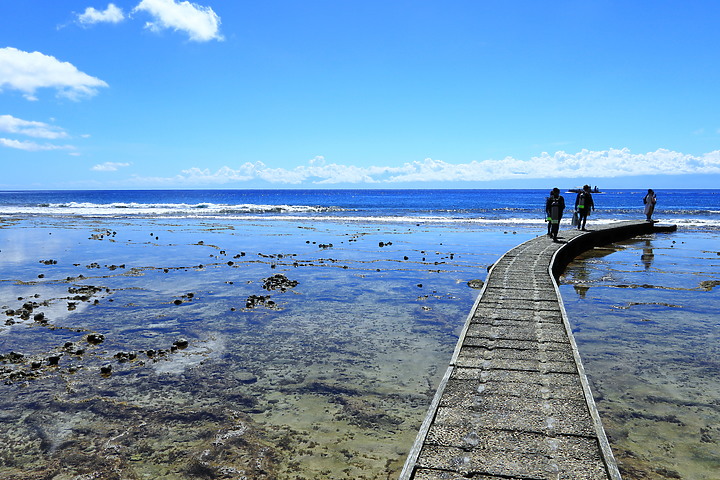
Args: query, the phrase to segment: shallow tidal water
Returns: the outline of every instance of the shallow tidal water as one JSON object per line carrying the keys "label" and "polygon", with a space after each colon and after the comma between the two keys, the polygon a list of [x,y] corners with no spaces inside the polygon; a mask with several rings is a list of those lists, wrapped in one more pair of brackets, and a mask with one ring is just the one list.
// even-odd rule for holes
{"label": "shallow tidal water", "polygon": [[624,479],[656,479],[717,480],[720,475],[720,234],[716,231],[695,231],[681,230],[675,233],[650,235],[587,252],[568,267],[562,278],[561,292],[604,425]]}
{"label": "shallow tidal water", "polygon": [[537,234],[534,230],[502,231],[461,224],[448,225],[339,222],[227,221],[180,219],[96,219],[31,218],[0,223],[0,381],[0,477],[7,480],[244,478],[311,479],[329,478],[384,479],[398,475],[477,293],[467,281],[485,278],[486,268],[508,249]]}
{"label": "shallow tidal water", "polygon": [[[467,281],[485,278],[486,268],[508,249],[542,232],[528,227],[512,230],[463,224],[322,221],[158,219],[36,218],[0,222],[0,447],[0,478],[11,480],[250,478],[262,479],[397,478],[478,291],[468,286]],[[720,263],[718,231],[685,231],[636,239],[589,252],[567,269],[561,291],[611,444],[625,479],[704,479],[720,479],[720,370],[719,366]]]}

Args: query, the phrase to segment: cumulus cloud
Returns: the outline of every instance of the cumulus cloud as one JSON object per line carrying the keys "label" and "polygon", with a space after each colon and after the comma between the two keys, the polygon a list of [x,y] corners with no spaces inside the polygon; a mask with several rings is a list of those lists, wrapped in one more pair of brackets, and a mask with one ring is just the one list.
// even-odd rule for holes
{"label": "cumulus cloud", "polygon": [[10,47],[0,48],[0,91],[9,88],[21,91],[28,100],[37,100],[35,93],[38,88],[53,88],[57,90],[59,95],[74,100],[95,95],[98,88],[108,86],[106,82],[81,72],[74,66],[67,62],[62,62],[51,56],[45,55],[39,52],[26,52]]}
{"label": "cumulus cloud", "polygon": [[634,154],[628,149],[610,149],[602,151],[581,150],[575,154],[559,151],[552,154],[543,153],[528,160],[520,160],[512,157],[496,160],[492,159],[465,163],[454,163],[428,158],[395,166],[362,166],[327,163],[323,157],[315,157],[305,164],[292,168],[270,167],[261,162],[246,163],[236,168],[225,166],[216,170],[195,167],[184,170],[174,177],[158,178],[134,178],[141,183],[153,183],[167,185],[217,185],[260,180],[272,184],[297,185],[303,184],[326,185],[348,184],[401,185],[411,183],[452,183],[561,178],[605,178],[649,175],[720,174],[720,150],[696,156],[663,149],[641,154]]}
{"label": "cumulus cloud", "polygon": [[[261,180],[273,184],[298,185],[307,182],[317,184],[366,184],[381,183],[387,174],[401,172],[401,169],[394,167],[360,167],[352,165],[327,164],[321,155],[308,161],[308,165],[301,165],[291,169],[267,167],[263,162],[246,163],[237,168],[225,166],[215,171],[195,167],[184,170],[178,175],[167,179],[163,183],[177,182],[181,184],[222,184],[253,180]],[[161,179],[151,179],[157,181]]]}
{"label": "cumulus cloud", "polygon": [[153,21],[146,23],[146,28],[155,31],[166,29],[184,32],[189,35],[190,40],[201,42],[213,40],[223,40],[223,36],[219,33],[220,18],[211,8],[202,6],[186,1],[178,2],[174,0],[142,0],[133,10],[133,12],[145,12],[153,16]]}
{"label": "cumulus cloud", "polygon": [[41,144],[30,141],[22,141],[4,138],[0,138],[0,146],[33,152],[40,151],[63,150],[74,150],[75,146],[67,145]]}
{"label": "cumulus cloud", "polygon": [[626,148],[601,151],[593,151],[585,150],[572,154],[560,151],[553,154],[545,153],[527,160],[520,160],[510,157],[499,160],[474,161],[466,164],[453,164],[431,159],[409,163],[404,165],[400,174],[389,177],[386,182],[393,183],[434,181],[478,181],[524,179],[596,177],[605,178],[663,174],[670,175],[701,173],[714,174],[720,173],[720,150],[697,156],[689,155],[664,149],[642,154],[635,154]]}
{"label": "cumulus cloud", "polygon": [[120,168],[130,166],[130,163],[116,162],[104,162],[106,163],[94,165],[90,170],[97,171],[101,171],[105,172],[112,171],[116,171]]}
{"label": "cumulus cloud", "polygon": [[[55,140],[70,137],[65,130],[60,127],[37,121],[30,121],[17,118],[11,115],[0,115],[0,132],[4,132],[17,135],[48,140]],[[34,141],[28,141],[6,138],[0,138],[0,146],[32,152],[59,150],[73,150],[76,148],[71,145],[58,145],[50,143],[38,143]],[[78,153],[73,151],[70,155],[75,155]]]}
{"label": "cumulus cloud", "polygon": [[36,121],[30,121],[17,118],[10,115],[0,115],[0,131],[3,132],[28,136],[36,138],[53,139],[65,138],[69,136],[62,128],[42,122]]}
{"label": "cumulus cloud", "polygon": [[100,11],[92,7],[88,7],[82,14],[78,14],[77,22],[83,25],[93,25],[99,23],[119,23],[125,19],[122,9],[110,2],[104,11]]}

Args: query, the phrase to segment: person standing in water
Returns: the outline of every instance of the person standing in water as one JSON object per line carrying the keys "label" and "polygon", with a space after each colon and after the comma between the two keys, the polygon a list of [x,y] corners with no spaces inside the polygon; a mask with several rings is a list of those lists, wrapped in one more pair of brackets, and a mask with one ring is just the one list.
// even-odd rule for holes
{"label": "person standing in water", "polygon": [[587,218],[590,213],[590,210],[595,210],[594,202],[589,185],[584,185],[583,190],[576,195],[575,208],[578,213],[579,220],[578,223],[578,229],[585,230]]}
{"label": "person standing in water", "polygon": [[657,201],[655,193],[652,189],[648,189],[647,193],[643,200],[645,206],[644,211],[646,218],[648,222],[652,222],[652,216],[654,212],[655,205]]}
{"label": "person standing in water", "polygon": [[557,237],[560,223],[565,206],[564,197],[560,195],[560,191],[559,188],[555,188],[551,191],[551,195],[547,198],[545,207],[548,224],[548,234],[552,237],[554,241],[557,241]]}

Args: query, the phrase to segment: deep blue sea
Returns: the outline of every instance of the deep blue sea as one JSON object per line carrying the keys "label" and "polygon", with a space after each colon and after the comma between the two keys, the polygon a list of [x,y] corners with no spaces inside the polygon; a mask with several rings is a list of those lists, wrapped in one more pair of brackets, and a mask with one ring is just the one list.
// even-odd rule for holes
{"label": "deep blue sea", "polygon": [[[42,191],[0,192],[0,215],[19,216],[145,217],[149,218],[172,217],[244,219],[248,218],[314,220],[417,222],[469,222],[479,224],[505,224],[533,226],[544,223],[544,201],[549,192],[545,190],[168,190],[88,191]],[[659,220],[685,227],[720,228],[720,190],[657,190],[658,202],[655,215]],[[643,198],[647,191],[639,190],[613,190],[594,194],[596,209],[591,220],[602,223],[642,218]],[[574,203],[575,193],[564,194],[569,210]]]}

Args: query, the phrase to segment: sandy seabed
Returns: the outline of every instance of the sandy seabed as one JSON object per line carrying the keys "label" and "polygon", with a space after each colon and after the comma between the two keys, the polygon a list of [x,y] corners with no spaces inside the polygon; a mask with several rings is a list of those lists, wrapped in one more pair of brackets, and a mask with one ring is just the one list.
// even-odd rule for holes
{"label": "sandy seabed", "polygon": [[487,267],[505,251],[538,232],[483,229],[464,225],[376,224],[325,222],[296,224],[280,221],[253,221],[31,218],[0,222],[0,381],[0,477],[4,479],[175,479],[198,478],[312,479],[329,478],[380,479],[397,477],[478,290],[468,287],[469,280],[485,277]]}

